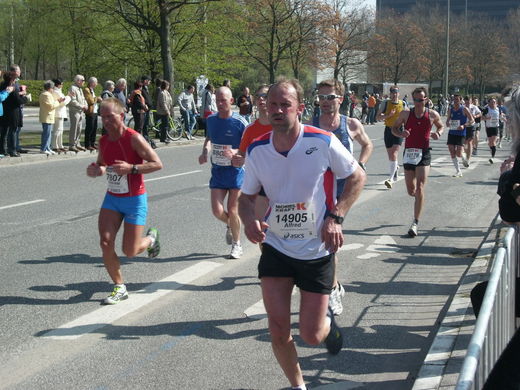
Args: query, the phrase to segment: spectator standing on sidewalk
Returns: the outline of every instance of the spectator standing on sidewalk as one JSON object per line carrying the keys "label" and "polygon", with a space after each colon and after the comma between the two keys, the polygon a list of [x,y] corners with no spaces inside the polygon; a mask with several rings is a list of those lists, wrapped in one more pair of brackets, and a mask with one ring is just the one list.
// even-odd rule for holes
{"label": "spectator standing on sidewalk", "polygon": [[55,121],[53,126],[52,135],[52,143],[51,141],[52,151],[60,153],[66,151],[63,145],[63,124],[65,119],[68,118],[66,105],[70,103],[71,97],[63,95],[62,89],[63,83],[61,79],[53,79],[54,87],[52,91],[55,99],[59,101],[62,97],[65,99],[61,105],[55,109]]}
{"label": "spectator standing on sidewalk", "polygon": [[19,116],[19,124],[15,132],[15,148],[17,153],[28,153],[28,150],[21,147],[20,139],[20,135],[23,124],[23,114],[24,104],[30,101],[30,97],[31,95],[27,93],[27,89],[25,85],[20,85],[19,80],[21,75],[21,71],[18,65],[12,64],[9,70],[16,75],[15,87],[18,91],[19,94],[22,98],[23,104],[21,104],[19,108],[20,111]]}
{"label": "spectator standing on sidewalk", "polygon": [[[2,131],[1,120],[2,122],[3,110],[3,106],[2,102],[7,99],[9,95],[14,89],[15,88],[11,86],[7,86],[6,89],[0,90],[0,131]],[[1,151],[4,152],[0,154],[0,158],[3,158],[5,154],[5,151]],[[0,76],[2,75],[2,71],[0,71]],[[3,146],[3,141],[2,143],[2,148]]]}
{"label": "spectator standing on sidewalk", "polygon": [[184,92],[180,93],[177,100],[180,110],[181,115],[184,121],[186,136],[190,141],[194,137],[191,134],[193,129],[195,125],[195,120],[196,107],[193,96],[194,89],[194,85],[189,85]]}
{"label": "spectator standing on sidewalk", "polygon": [[96,77],[90,77],[88,81],[88,85],[83,89],[84,95],[87,102],[88,106],[85,116],[86,123],[85,130],[85,139],[84,146],[87,150],[91,151],[97,149],[96,142],[96,138],[98,122],[98,112],[99,104],[102,100],[100,96],[96,96],[95,91],[98,81]]}
{"label": "spectator standing on sidewalk", "polygon": [[154,107],[152,99],[150,95],[149,86],[151,83],[151,77],[146,75],[141,77],[142,91],[142,95],[144,99],[146,107],[144,115],[143,135],[146,140],[151,144],[154,149],[156,144],[150,142],[150,138],[148,132],[148,127],[149,127],[151,111]]}
{"label": "spectator standing on sidewalk", "polygon": [[169,91],[170,83],[166,80],[162,80],[160,86],[160,91],[157,96],[157,120],[160,120],[160,141],[167,144],[171,142],[167,137],[167,131],[169,127],[169,117],[171,117],[173,112],[173,100]]}
{"label": "spectator standing on sidewalk", "polygon": [[66,101],[65,96],[56,100],[52,92],[55,83],[48,79],[44,84],[44,92],[41,93],[39,97],[39,119],[42,124],[42,128],[40,153],[50,155],[56,154],[51,148],[51,138],[52,128],[55,122],[55,110]]}
{"label": "spectator standing on sidewalk", "polygon": [[18,128],[21,127],[21,111],[20,106],[24,104],[25,100],[19,89],[15,87],[17,77],[15,72],[10,71],[3,74],[3,81],[0,85],[0,91],[10,90],[11,92],[2,104],[3,104],[3,115],[1,119],[0,142],[0,154],[4,155],[8,154],[12,157],[20,157],[20,154],[16,151],[15,134]]}
{"label": "spectator standing on sidewalk", "polygon": [[134,83],[134,89],[129,97],[131,110],[134,121],[134,129],[143,136],[143,131],[145,114],[147,107],[142,92],[142,84],[139,80]]}
{"label": "spectator standing on sidewalk", "polygon": [[121,103],[123,105],[125,114],[125,121],[126,119],[126,114],[128,111],[128,101],[126,95],[127,82],[125,78],[121,78],[117,80],[113,94]]}
{"label": "spectator standing on sidewalk", "polygon": [[88,105],[83,93],[83,87],[85,80],[84,76],[78,74],[74,78],[74,84],[69,89],[68,93],[71,97],[71,100],[68,106],[69,110],[70,123],[69,138],[69,151],[79,152],[87,150],[81,146],[80,141],[82,125]]}
{"label": "spectator standing on sidewalk", "polygon": [[204,92],[202,96],[201,109],[204,119],[213,114],[217,112],[216,100],[215,95],[215,87],[211,84],[207,84]]}

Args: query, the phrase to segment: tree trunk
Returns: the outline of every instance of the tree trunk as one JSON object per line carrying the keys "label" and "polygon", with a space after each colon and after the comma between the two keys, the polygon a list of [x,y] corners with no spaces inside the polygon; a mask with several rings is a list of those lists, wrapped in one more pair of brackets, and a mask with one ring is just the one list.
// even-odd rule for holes
{"label": "tree trunk", "polygon": [[174,80],[174,72],[173,61],[171,53],[170,37],[170,33],[171,27],[169,18],[166,10],[166,6],[163,4],[160,9],[160,29],[159,36],[160,34],[161,54],[161,58],[163,66],[163,75],[164,79],[168,81],[172,84]]}

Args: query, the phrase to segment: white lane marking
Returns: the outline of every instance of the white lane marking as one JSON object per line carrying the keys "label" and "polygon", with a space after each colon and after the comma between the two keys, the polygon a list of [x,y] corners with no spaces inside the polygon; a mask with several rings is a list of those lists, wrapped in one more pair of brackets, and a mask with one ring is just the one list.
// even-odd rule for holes
{"label": "white lane marking", "polygon": [[[265,309],[264,303],[262,298],[261,300],[257,302],[248,308],[244,311],[244,315],[248,318],[255,319],[259,319],[266,318],[267,316]],[[295,285],[292,292],[292,295],[295,295],[297,293],[298,289]]]}
{"label": "white lane marking", "polygon": [[193,171],[192,171],[176,174],[165,176],[154,178],[146,179],[145,182],[149,182],[154,181],[166,179],[181,176],[188,175],[190,174],[202,172],[202,170],[195,170]]}
{"label": "white lane marking", "polygon": [[355,250],[360,248],[364,246],[363,244],[359,243],[351,243],[349,244],[344,245],[340,248],[339,248],[338,252],[341,251]]}
{"label": "white lane marking", "polygon": [[0,210],[17,207],[27,205],[42,202],[46,201],[43,199],[38,199],[36,200],[30,201],[14,204],[0,207]]}
{"label": "white lane marking", "polygon": [[113,306],[104,306],[90,313],[84,315],[74,320],[44,334],[41,336],[54,339],[67,340],[73,340],[107,325],[130,313],[135,311],[142,307],[183,286],[211,272],[223,264],[207,261],[203,261],[149,285],[143,289],[135,292],[131,292],[129,299]]}
{"label": "white lane marking", "polygon": [[367,249],[368,251],[381,252],[389,253],[396,252],[399,248],[398,249],[397,244],[395,241],[391,236],[387,235],[384,235],[374,241],[374,244],[370,245]]}

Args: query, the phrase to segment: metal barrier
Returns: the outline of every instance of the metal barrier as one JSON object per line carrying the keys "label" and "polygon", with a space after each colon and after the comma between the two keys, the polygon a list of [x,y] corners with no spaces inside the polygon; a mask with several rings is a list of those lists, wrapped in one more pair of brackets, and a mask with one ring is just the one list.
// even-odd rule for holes
{"label": "metal barrier", "polygon": [[493,262],[489,280],[477,321],[474,330],[457,384],[456,390],[481,389],[486,381],[493,367],[511,339],[516,329],[515,320],[515,287],[518,270],[519,255],[518,250],[519,246],[519,230],[510,227],[502,241],[502,246],[498,249]]}

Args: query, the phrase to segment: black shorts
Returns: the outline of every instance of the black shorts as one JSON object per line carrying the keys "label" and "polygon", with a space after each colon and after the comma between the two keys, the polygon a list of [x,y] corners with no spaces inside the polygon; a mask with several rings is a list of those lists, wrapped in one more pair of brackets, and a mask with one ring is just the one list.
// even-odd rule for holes
{"label": "black shorts", "polygon": [[384,137],[384,141],[386,149],[391,148],[395,145],[401,145],[403,141],[403,138],[394,136],[391,131],[391,127],[385,126]]}
{"label": "black shorts", "polygon": [[473,126],[468,126],[470,127],[466,127],[466,134],[465,139],[468,140],[473,139],[475,131],[475,127]]}
{"label": "black shorts", "polygon": [[447,143],[447,145],[463,146],[464,142],[465,136],[459,135],[448,134]]}
{"label": "black shorts", "polygon": [[296,286],[305,291],[329,295],[332,290],[334,275],[335,264],[332,253],[324,257],[312,260],[299,260],[286,255],[277,250],[268,244],[262,244],[262,252],[258,266],[259,278],[266,277],[286,277],[293,278]]}
{"label": "black shorts", "polygon": [[[422,150],[422,158],[417,165],[411,164],[403,164],[404,169],[407,170],[414,170],[419,166],[430,166],[431,164],[431,155],[430,148],[427,148]],[[403,154],[404,156],[404,151]]]}
{"label": "black shorts", "polygon": [[498,136],[498,128],[496,127],[486,127],[486,131],[487,137]]}

